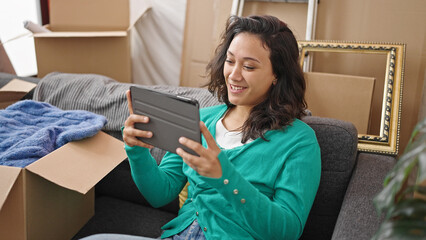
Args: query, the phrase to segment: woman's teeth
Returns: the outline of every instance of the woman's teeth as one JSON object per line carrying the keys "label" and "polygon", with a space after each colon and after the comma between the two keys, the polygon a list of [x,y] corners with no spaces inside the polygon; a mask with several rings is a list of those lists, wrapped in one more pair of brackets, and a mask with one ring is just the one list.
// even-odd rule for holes
{"label": "woman's teeth", "polygon": [[231,85],[231,88],[234,90],[242,90],[243,88],[243,87]]}

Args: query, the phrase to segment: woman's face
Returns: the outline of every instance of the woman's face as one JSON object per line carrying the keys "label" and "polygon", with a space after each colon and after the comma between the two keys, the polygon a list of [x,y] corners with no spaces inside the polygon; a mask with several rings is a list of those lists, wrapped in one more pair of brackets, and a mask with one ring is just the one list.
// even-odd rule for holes
{"label": "woman's face", "polygon": [[223,72],[227,87],[229,102],[235,105],[242,106],[253,107],[266,99],[269,89],[272,85],[275,78],[270,60],[269,58],[270,54],[269,50],[256,35],[248,33],[240,33],[234,37],[228,49]]}

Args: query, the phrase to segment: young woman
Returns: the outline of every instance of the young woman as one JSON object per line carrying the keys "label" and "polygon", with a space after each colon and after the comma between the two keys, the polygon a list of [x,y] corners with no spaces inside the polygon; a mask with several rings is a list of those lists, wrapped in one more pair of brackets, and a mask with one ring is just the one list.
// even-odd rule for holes
{"label": "young woman", "polygon": [[[195,151],[200,156],[194,156],[181,149],[176,149],[178,154],[166,153],[159,167],[149,153],[150,146],[135,137],[150,138],[154,133],[138,130],[133,127],[136,122],[148,123],[148,117],[131,114],[126,120],[123,135],[134,181],[147,200],[155,207],[164,205],[175,199],[188,180],[188,198],[180,210],[178,216],[164,226],[163,238],[182,239],[298,239],[301,235],[319,185],[321,164],[319,147],[313,130],[300,120],[306,108],[304,97],[305,83],[298,61],[299,57],[298,46],[294,36],[285,23],[272,16],[233,17],[229,19],[221,42],[207,68],[210,79],[208,89],[218,97],[224,104],[200,110],[201,123],[200,127],[203,137],[202,145],[182,137],[180,143]],[[128,91],[129,109],[131,110],[130,95]]]}

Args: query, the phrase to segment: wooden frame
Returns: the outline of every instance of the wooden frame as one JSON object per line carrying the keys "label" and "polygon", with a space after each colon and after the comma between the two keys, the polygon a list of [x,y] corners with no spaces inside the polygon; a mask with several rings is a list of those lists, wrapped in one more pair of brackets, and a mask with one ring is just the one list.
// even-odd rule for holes
{"label": "wooden frame", "polygon": [[400,117],[401,113],[403,80],[404,72],[405,48],[405,44],[368,43],[352,42],[324,41],[314,40],[316,41],[298,41],[300,53],[300,65],[303,67],[305,57],[308,56],[308,52],[360,53],[365,54],[382,54],[386,55],[386,70],[384,84],[384,89],[380,127],[380,135],[358,134],[358,150],[368,152],[376,152],[386,154],[397,155],[399,146]]}

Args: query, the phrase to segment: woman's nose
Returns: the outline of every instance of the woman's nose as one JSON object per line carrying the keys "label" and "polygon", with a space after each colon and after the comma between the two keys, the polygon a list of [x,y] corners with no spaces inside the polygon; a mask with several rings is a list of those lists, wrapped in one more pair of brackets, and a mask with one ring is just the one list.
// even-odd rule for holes
{"label": "woman's nose", "polygon": [[242,80],[242,77],[241,70],[238,66],[234,66],[232,69],[231,73],[230,73],[229,77],[231,80],[238,81]]}

